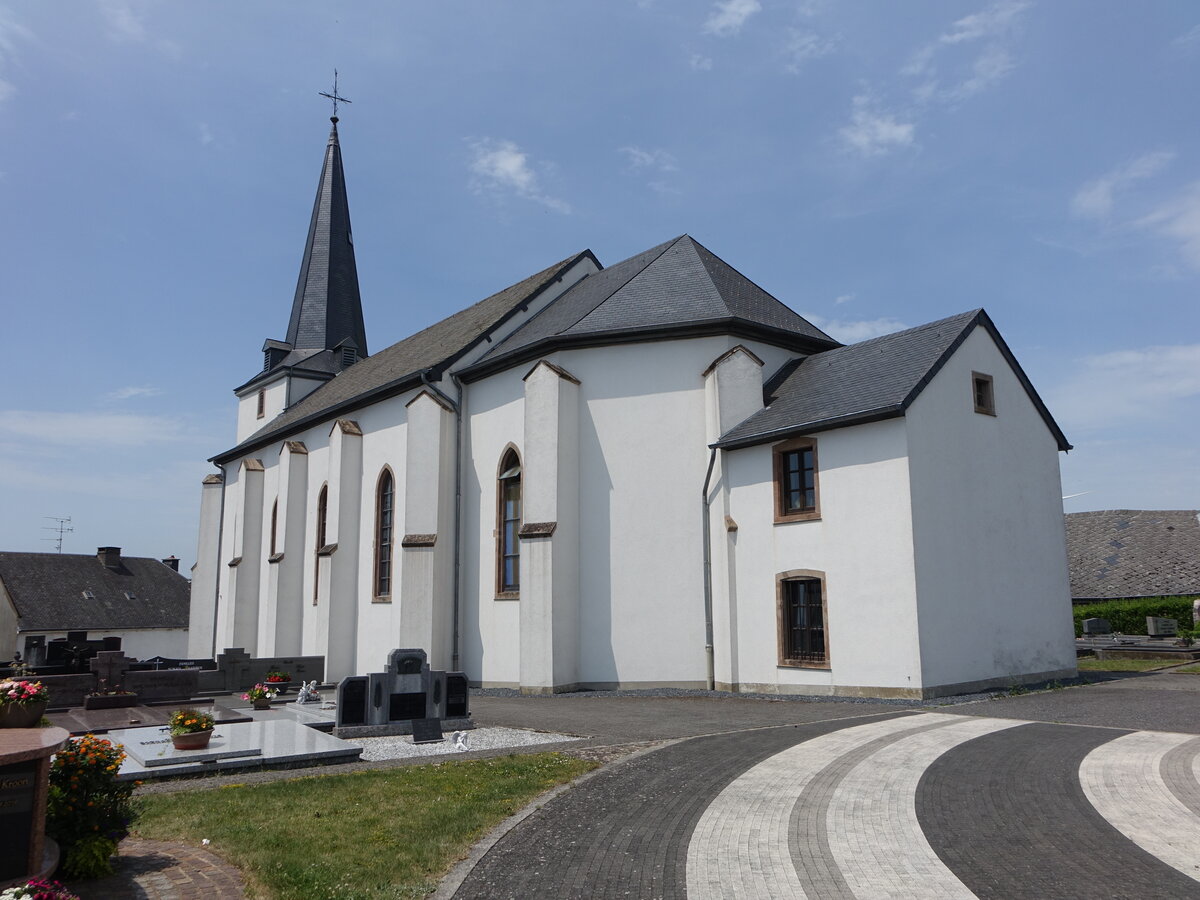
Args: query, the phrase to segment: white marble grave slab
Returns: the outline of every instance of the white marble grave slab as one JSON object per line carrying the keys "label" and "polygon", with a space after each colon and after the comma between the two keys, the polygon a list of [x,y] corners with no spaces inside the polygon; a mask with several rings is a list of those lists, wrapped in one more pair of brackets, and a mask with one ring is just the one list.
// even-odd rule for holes
{"label": "white marble grave slab", "polygon": [[[125,745],[127,756],[118,776],[123,780],[211,772],[250,766],[289,766],[358,761],[362,748],[300,723],[291,717],[276,720],[254,721],[219,725],[207,751],[175,751],[169,741],[169,733],[159,728],[139,728],[110,731],[106,738]],[[168,738],[167,744],[144,744],[140,742]]]}

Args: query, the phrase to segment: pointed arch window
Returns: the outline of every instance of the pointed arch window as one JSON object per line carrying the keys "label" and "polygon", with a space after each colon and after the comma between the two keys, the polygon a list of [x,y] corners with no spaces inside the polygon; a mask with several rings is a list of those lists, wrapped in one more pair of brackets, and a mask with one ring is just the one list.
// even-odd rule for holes
{"label": "pointed arch window", "polygon": [[269,556],[273,559],[277,556],[278,552],[277,538],[278,534],[278,499],[276,499],[273,504],[271,512],[270,531],[270,551]]}
{"label": "pointed arch window", "polygon": [[502,457],[497,484],[497,549],[496,553],[497,593],[498,598],[515,598],[519,595],[520,575],[519,533],[521,520],[522,492],[521,483],[521,463],[516,451],[510,448]]}
{"label": "pointed arch window", "polygon": [[374,594],[377,599],[391,599],[392,577],[395,485],[393,474],[389,468],[385,468],[379,478],[376,495],[375,559],[374,574]]}
{"label": "pointed arch window", "polygon": [[328,491],[328,485],[322,485],[318,496],[316,508],[315,537],[315,554],[313,584],[313,605],[317,605],[319,596],[321,550],[327,545]]}

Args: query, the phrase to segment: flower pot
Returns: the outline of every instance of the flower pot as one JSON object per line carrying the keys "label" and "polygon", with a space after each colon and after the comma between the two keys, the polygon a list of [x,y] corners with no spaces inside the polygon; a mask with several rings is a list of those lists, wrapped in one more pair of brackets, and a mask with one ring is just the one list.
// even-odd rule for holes
{"label": "flower pot", "polygon": [[213,730],[210,730],[172,736],[172,741],[175,749],[182,750],[203,749],[207,748],[213,734]]}
{"label": "flower pot", "polygon": [[45,700],[28,704],[9,703],[0,704],[0,728],[26,728],[37,727],[48,705]]}
{"label": "flower pot", "polygon": [[122,708],[137,706],[138,696],[134,693],[126,694],[84,696],[84,709],[91,710]]}
{"label": "flower pot", "polygon": [[256,710],[267,710],[271,709],[271,702],[269,698],[252,699],[252,707]]}
{"label": "flower pot", "polygon": [[281,694],[285,693],[288,686],[289,686],[290,682],[272,682],[268,681],[263,683],[267,686]]}

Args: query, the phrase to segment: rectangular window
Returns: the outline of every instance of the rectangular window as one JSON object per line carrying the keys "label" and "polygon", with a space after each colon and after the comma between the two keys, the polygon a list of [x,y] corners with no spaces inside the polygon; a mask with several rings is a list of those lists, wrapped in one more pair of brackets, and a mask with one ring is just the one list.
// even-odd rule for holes
{"label": "rectangular window", "polygon": [[993,376],[973,371],[972,376],[974,409],[977,413],[995,416],[995,411],[993,387]]}
{"label": "rectangular window", "polygon": [[257,396],[257,418],[263,418],[265,415],[265,405],[266,393],[265,389],[259,389]]}
{"label": "rectangular window", "polygon": [[812,439],[799,439],[782,443],[774,448],[775,522],[784,522],[819,518],[819,503],[816,444]]}
{"label": "rectangular window", "polygon": [[828,650],[825,619],[825,609],[822,580],[818,577],[785,577],[779,580],[779,645],[780,665],[826,667],[828,663]]}

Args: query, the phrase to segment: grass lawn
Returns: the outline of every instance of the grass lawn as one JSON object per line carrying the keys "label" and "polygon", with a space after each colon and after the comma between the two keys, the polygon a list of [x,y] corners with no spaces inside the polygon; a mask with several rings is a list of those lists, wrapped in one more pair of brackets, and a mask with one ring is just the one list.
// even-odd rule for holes
{"label": "grass lawn", "polygon": [[1200,664],[1187,666],[1174,670],[1177,673],[1200,674]]}
{"label": "grass lawn", "polygon": [[1079,671],[1136,672],[1148,671],[1178,665],[1177,661],[1157,659],[1123,659],[1101,660],[1090,658],[1082,658],[1077,661]]}
{"label": "grass lawn", "polygon": [[289,900],[381,900],[423,897],[478,838],[539,794],[597,766],[556,752],[402,767],[388,770],[313,777],[251,785],[233,785],[201,791],[143,795],[136,831],[144,838],[195,842],[210,838],[212,848],[245,872],[252,896]]}

